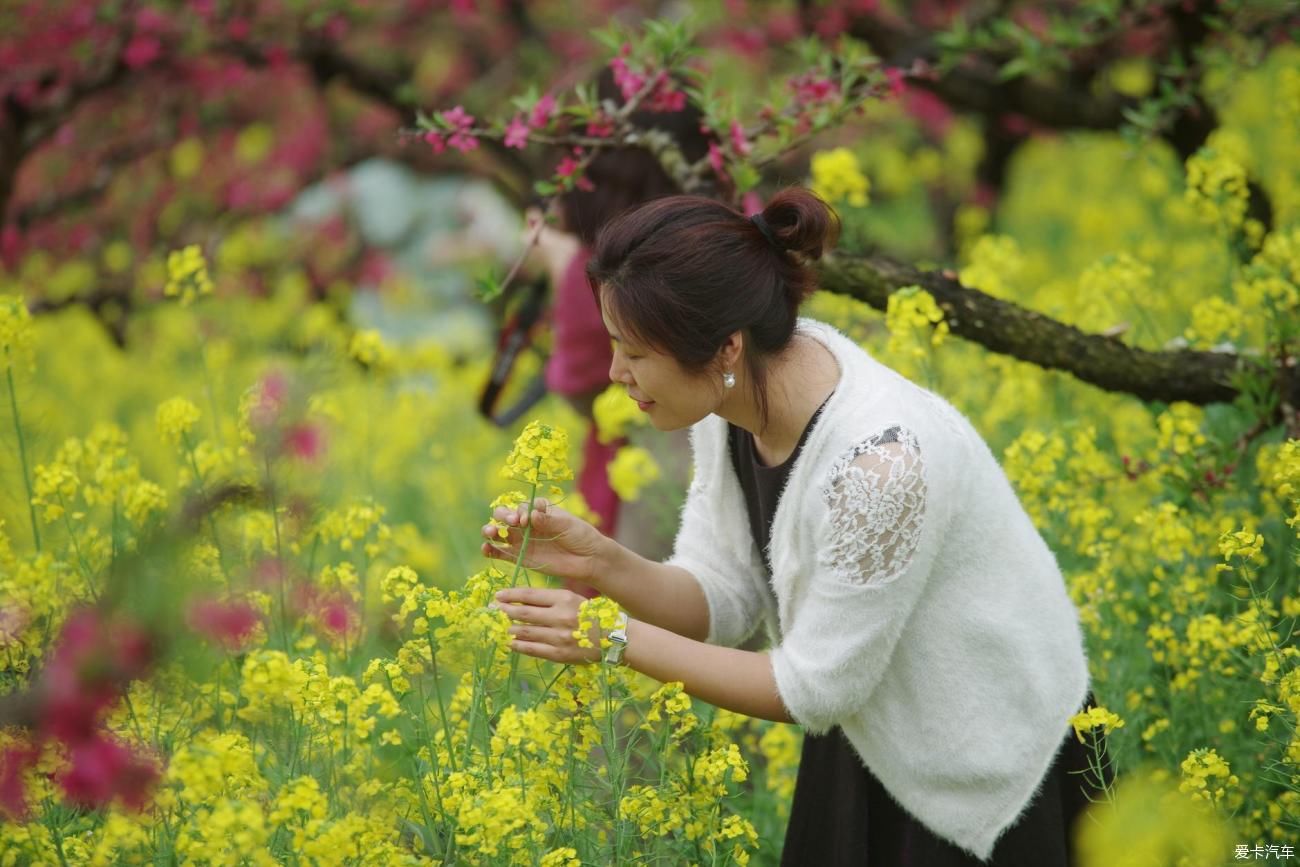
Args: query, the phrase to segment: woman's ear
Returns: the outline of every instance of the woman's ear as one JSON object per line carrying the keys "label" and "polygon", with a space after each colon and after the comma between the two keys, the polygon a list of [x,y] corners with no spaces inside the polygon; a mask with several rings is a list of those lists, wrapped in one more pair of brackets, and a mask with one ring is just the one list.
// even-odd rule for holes
{"label": "woman's ear", "polygon": [[735,370],[739,365],[744,346],[744,336],[739,330],[729,335],[719,350],[719,359],[726,370]]}

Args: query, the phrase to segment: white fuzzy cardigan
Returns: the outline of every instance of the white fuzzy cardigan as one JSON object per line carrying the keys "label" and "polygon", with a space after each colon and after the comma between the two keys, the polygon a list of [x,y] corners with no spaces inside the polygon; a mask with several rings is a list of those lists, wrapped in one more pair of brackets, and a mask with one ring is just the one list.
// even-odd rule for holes
{"label": "white fuzzy cardigan", "polygon": [[837,724],[896,801],[939,836],[986,861],[997,840],[1035,796],[1075,713],[1086,698],[1090,683],[1083,633],[1055,557],[1033,525],[994,455],[966,418],[945,400],[896,373],[827,323],[803,317],[796,327],[826,345],[840,364],[841,378],[797,455],[773,521],[769,552],[773,575],[769,586],[728,451],[727,422],[712,414],[690,429],[694,469],[670,563],[690,571],[704,590],[709,609],[708,643],[735,648],[764,623],[777,689],[791,717],[810,733],[823,733]]}

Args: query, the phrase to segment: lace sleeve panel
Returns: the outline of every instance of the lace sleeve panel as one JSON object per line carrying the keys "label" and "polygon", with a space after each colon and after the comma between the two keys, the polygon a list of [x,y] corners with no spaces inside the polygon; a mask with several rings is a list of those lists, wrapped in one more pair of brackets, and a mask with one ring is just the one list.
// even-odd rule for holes
{"label": "lace sleeve panel", "polygon": [[916,435],[908,428],[895,425],[860,442],[836,462],[822,491],[828,507],[832,534],[831,544],[821,552],[822,566],[841,581],[851,584],[872,586],[888,584],[902,575],[911,563],[920,540],[926,506],[927,491],[921,454]]}

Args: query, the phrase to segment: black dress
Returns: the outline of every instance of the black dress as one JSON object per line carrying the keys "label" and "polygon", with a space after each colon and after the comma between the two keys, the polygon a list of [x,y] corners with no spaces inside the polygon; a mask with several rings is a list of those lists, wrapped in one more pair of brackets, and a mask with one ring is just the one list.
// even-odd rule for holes
{"label": "black dress", "polygon": [[[876,777],[864,765],[838,725],[820,735],[805,734],[782,855],[782,867],[853,865],[860,867],[974,867],[981,864],[999,867],[1068,867],[1076,862],[1072,847],[1073,825],[1090,802],[1102,796],[1089,769],[1089,750],[1067,725],[1058,751],[1040,791],[1013,826],[1001,835],[988,861],[983,862],[935,834],[894,801]],[[825,402],[811,418],[792,454],[782,464],[769,467],[760,462],[750,432],[728,424],[731,459],[745,497],[751,529],[770,575],[767,546],[780,492]],[[881,441],[891,441],[892,431],[886,431]],[[1113,782],[1113,771],[1106,769],[1107,782]],[[1090,692],[1084,705],[1094,703]]]}

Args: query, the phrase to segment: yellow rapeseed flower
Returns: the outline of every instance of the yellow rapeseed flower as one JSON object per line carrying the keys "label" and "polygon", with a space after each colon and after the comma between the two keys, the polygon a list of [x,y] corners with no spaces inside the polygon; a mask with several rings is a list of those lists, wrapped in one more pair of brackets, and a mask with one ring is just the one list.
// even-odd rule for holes
{"label": "yellow rapeseed flower", "polygon": [[387,346],[379,332],[373,329],[358,330],[353,336],[349,346],[349,356],[372,370],[381,371],[386,370],[392,367],[395,357],[391,348]]}
{"label": "yellow rapeseed flower", "polygon": [[608,465],[609,484],[622,501],[635,501],[639,499],[642,489],[659,478],[661,473],[658,463],[647,449],[639,446],[622,446]]}
{"label": "yellow rapeseed flower", "polygon": [[1238,776],[1231,774],[1229,763],[1218,755],[1216,750],[1207,748],[1193,749],[1180,765],[1182,773],[1182,781],[1179,786],[1179,790],[1197,799],[1216,802],[1223,796],[1227,787],[1238,785]]}
{"label": "yellow rapeseed flower", "polygon": [[869,200],[870,181],[862,172],[857,158],[849,148],[840,147],[831,150],[814,153],[811,159],[812,190],[831,204],[847,201],[851,205],[859,207],[867,205]]}
{"label": "yellow rapeseed flower", "polygon": [[568,462],[568,436],[565,430],[535,420],[528,423],[517,438],[501,472],[502,477],[531,485],[573,479],[573,473]]}
{"label": "yellow rapeseed flower", "polygon": [[1231,564],[1235,560],[1241,563],[1249,561],[1258,564],[1263,562],[1262,550],[1264,539],[1262,535],[1243,528],[1242,530],[1223,533],[1219,538],[1218,543],[1219,551],[1226,562],[1216,565],[1217,571],[1226,571],[1232,568]]}
{"label": "yellow rapeseed flower", "polygon": [[156,425],[161,436],[170,443],[177,444],[190,432],[201,416],[199,409],[190,401],[183,397],[174,397],[160,404],[156,413]]}
{"label": "yellow rapeseed flower", "polygon": [[1223,863],[1231,849],[1231,828],[1216,816],[1209,806],[1187,797],[1172,786],[1164,769],[1141,769],[1119,778],[1114,803],[1098,802],[1091,805],[1077,824],[1078,849],[1081,867],[1146,867],[1150,865],[1215,865]]}
{"label": "yellow rapeseed flower", "polygon": [[168,297],[180,297],[182,305],[189,306],[198,296],[212,294],[213,285],[208,273],[207,264],[202,251],[198,245],[189,245],[180,250],[172,251],[167,257],[167,269],[168,279],[163,292]]}
{"label": "yellow rapeseed flower", "polygon": [[1239,307],[1219,297],[1210,297],[1196,302],[1191,313],[1192,323],[1184,332],[1184,336],[1193,348],[1210,349],[1224,341],[1234,343],[1240,339],[1245,325],[1245,312]]}
{"label": "yellow rapeseed flower", "polygon": [[1103,707],[1099,706],[1090,706],[1085,710],[1071,717],[1070,721],[1080,742],[1085,743],[1083,735],[1085,731],[1090,731],[1099,726],[1103,729],[1103,735],[1108,735],[1115,729],[1123,726],[1124,722],[1119,716]]}
{"label": "yellow rapeseed flower", "polygon": [[887,348],[892,355],[920,358],[928,354],[928,347],[938,347],[949,333],[949,327],[941,310],[930,293],[919,286],[914,285],[900,288],[889,295],[886,314],[886,325],[890,335]]}
{"label": "yellow rapeseed flower", "polygon": [[608,444],[619,438],[626,436],[629,428],[634,425],[643,426],[648,423],[648,416],[640,410],[622,387],[617,385],[610,385],[593,401],[593,417],[596,424],[598,441],[604,444]]}
{"label": "yellow rapeseed flower", "polygon": [[1193,206],[1198,217],[1204,222],[1218,227],[1233,229],[1241,227],[1244,221],[1249,197],[1246,169],[1224,151],[1203,147],[1186,160],[1186,184],[1184,200]]}
{"label": "yellow rapeseed flower", "polygon": [[0,373],[22,360],[29,367],[34,367],[33,335],[30,312],[21,296],[13,295],[0,295]]}
{"label": "yellow rapeseed flower", "polygon": [[[603,635],[615,627],[621,610],[617,602],[605,596],[599,596],[583,601],[580,606],[578,617],[578,628],[571,633],[580,647],[587,648],[593,647],[590,637],[591,628],[598,624]],[[601,643],[602,651],[610,647],[612,643],[608,638],[602,636]]]}
{"label": "yellow rapeseed flower", "polygon": [[1018,280],[1027,267],[1027,261],[1014,237],[1007,235],[981,235],[971,245],[967,263],[958,270],[958,278],[962,285],[979,289],[987,294],[1002,298],[1011,298]]}
{"label": "yellow rapeseed flower", "polygon": [[581,863],[577,856],[577,850],[571,847],[552,850],[544,855],[539,862],[539,867],[581,867]]}

